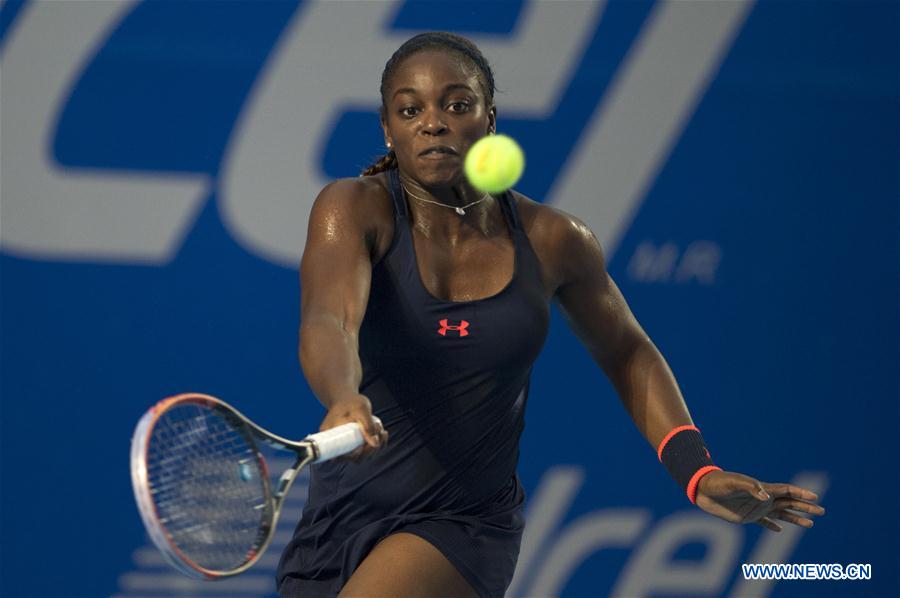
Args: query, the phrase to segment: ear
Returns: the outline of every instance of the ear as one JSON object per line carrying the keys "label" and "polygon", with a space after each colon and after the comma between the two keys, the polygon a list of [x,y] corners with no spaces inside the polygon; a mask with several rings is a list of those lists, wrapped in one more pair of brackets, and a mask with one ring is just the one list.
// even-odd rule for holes
{"label": "ear", "polygon": [[380,123],[383,133],[385,145],[390,149],[394,148],[393,147],[393,142],[388,130],[388,126],[385,118],[385,114],[383,108],[380,112]]}
{"label": "ear", "polygon": [[492,134],[496,133],[496,115],[497,117],[496,109],[496,105],[491,105],[488,111],[488,129],[487,133]]}

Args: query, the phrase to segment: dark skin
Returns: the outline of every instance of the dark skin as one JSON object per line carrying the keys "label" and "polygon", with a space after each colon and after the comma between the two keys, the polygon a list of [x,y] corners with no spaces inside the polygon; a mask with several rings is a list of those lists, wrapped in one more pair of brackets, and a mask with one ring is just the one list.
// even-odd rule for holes
{"label": "dark skin", "polygon": [[[307,242],[301,266],[302,316],[300,354],[303,371],[317,397],[328,410],[320,430],[355,421],[363,427],[367,444],[354,457],[364,458],[388,440],[388,433],[372,415],[371,402],[357,391],[363,375],[358,353],[358,332],[365,313],[373,266],[386,254],[394,234],[393,208],[385,174],[335,181],[320,193],[311,212]],[[576,218],[515,193],[520,218],[540,262],[546,298],[557,302],[569,324],[611,381],[636,426],[654,449],[672,428],[693,423],[675,379],[666,362],[637,321],[606,269],[602,249],[589,228]],[[382,119],[385,141],[396,152],[402,184],[415,196],[455,206],[465,205],[484,196],[469,186],[461,170],[467,148],[496,127],[496,110],[486,95],[477,69],[453,53],[422,51],[405,59],[390,82]],[[492,196],[467,210],[462,218],[451,209],[410,198],[409,204],[418,268],[426,288],[436,297],[451,301],[469,301],[493,296],[505,287],[514,273],[514,247],[499,205]],[[443,596],[476,595],[473,589],[441,553],[416,535],[401,533],[387,537],[371,552],[343,588],[342,596],[364,595]],[[824,514],[813,491],[782,483],[765,483],[740,473],[714,471],[701,478],[696,494],[696,506],[731,523],[755,523],[780,532],[779,521],[811,528],[811,516]]]}

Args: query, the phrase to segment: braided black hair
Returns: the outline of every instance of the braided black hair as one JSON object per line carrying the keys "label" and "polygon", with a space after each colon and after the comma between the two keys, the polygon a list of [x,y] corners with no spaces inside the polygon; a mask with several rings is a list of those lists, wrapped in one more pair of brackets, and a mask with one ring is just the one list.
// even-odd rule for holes
{"label": "braided black hair", "polygon": [[[395,51],[386,64],[382,75],[380,89],[382,101],[381,113],[386,114],[386,97],[388,84],[399,66],[406,58],[420,51],[433,50],[448,52],[454,52],[468,60],[481,73],[480,82],[489,107],[494,103],[494,94],[496,89],[492,70],[487,60],[475,44],[464,37],[446,32],[435,31],[419,34],[406,41]],[[391,150],[362,172],[362,176],[368,176],[398,167],[395,153]]]}

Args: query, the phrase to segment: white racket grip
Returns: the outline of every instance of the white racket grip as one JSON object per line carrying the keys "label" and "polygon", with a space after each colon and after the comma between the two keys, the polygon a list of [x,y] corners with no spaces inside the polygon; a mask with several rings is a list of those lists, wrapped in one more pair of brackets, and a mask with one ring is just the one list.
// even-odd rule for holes
{"label": "white racket grip", "polygon": [[361,427],[357,422],[341,425],[325,431],[309,435],[304,440],[313,442],[317,449],[318,457],[312,462],[316,463],[329,460],[347,454],[362,446],[364,439]]}

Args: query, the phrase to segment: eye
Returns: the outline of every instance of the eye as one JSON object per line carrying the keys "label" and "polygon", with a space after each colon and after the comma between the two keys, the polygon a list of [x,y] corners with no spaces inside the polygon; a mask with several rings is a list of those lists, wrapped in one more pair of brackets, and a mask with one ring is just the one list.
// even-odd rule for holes
{"label": "eye", "polygon": [[399,112],[403,117],[411,118],[415,116],[418,111],[417,107],[411,106],[400,108]]}
{"label": "eye", "polygon": [[470,107],[470,103],[463,101],[457,101],[451,103],[448,108],[451,112],[458,113],[464,113],[468,111]]}

